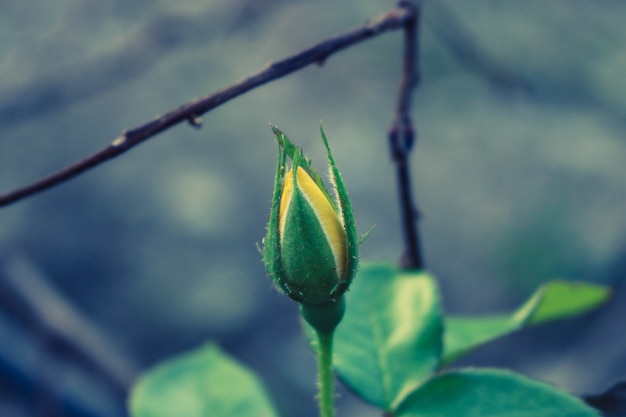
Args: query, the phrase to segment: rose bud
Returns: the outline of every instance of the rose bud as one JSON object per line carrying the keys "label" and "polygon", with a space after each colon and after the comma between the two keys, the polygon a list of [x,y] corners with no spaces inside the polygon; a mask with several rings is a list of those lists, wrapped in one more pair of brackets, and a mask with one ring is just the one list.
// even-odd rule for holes
{"label": "rose bud", "polygon": [[[343,301],[341,297],[348,288],[356,272],[359,257],[358,238],[350,202],[340,174],[336,166],[323,130],[321,134],[326,149],[335,199],[331,198],[326,186],[300,150],[279,129],[272,127],[278,143],[278,160],[270,218],[264,243],[263,256],[268,274],[279,288],[296,301],[315,310],[324,310],[328,303],[340,305],[343,313]],[[291,167],[287,168],[287,159],[292,160]]]}

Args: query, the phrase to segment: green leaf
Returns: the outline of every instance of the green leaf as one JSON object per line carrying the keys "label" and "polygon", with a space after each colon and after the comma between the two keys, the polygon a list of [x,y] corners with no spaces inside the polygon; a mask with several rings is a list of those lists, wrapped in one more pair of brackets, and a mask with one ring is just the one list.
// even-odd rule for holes
{"label": "green leaf", "polygon": [[[341,378],[360,398],[389,411],[438,367],[442,348],[442,322],[437,288],[434,279],[425,272],[404,272],[389,264],[363,264],[360,269],[350,290],[346,295],[346,313],[335,334],[334,345],[334,367]],[[310,328],[307,334],[312,341],[316,338]]]}
{"label": "green leaf", "polygon": [[610,295],[610,289],[604,286],[589,283],[581,282],[554,281],[541,287],[526,304],[517,312],[522,318],[526,317],[526,325],[535,325],[548,321],[580,314],[595,308],[607,301]]}
{"label": "green leaf", "polygon": [[481,345],[527,326],[536,325],[552,320],[564,318],[583,313],[600,305],[606,301],[610,295],[609,289],[603,286],[588,283],[559,281],[555,281],[542,285],[529,300],[517,310],[511,314],[501,314],[479,317],[469,317],[453,316],[446,318],[445,328],[443,364],[448,364]]}
{"label": "green leaf", "polygon": [[142,376],[132,390],[129,407],[133,417],[273,417],[277,415],[257,378],[248,370],[226,355],[213,345],[208,345],[199,349],[163,363],[159,365]]}
{"label": "green leaf", "polygon": [[406,398],[393,415],[400,417],[550,417],[599,417],[598,413],[577,398],[559,390],[550,385],[507,371],[488,369],[476,369],[455,371],[435,376]]}

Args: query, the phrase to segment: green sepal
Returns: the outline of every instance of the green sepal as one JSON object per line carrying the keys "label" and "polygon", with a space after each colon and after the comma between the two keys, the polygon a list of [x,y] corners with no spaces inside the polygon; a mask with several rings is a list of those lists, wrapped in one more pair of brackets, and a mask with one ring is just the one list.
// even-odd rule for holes
{"label": "green sepal", "polygon": [[273,132],[280,147],[282,147],[286,156],[293,161],[295,166],[295,160],[298,159],[298,165],[305,170],[326,196],[336,210],[337,209],[335,201],[331,197],[323,181],[318,173],[311,166],[311,160],[304,155],[301,149],[291,142],[285,134],[281,130],[274,126],[272,126]]}
{"label": "green sepal", "polygon": [[359,258],[359,237],[357,230],[351,203],[340,172],[336,165],[325,134],[322,126],[320,124],[320,131],[327,154],[333,184],[338,202],[340,218],[342,219],[344,228],[346,232],[347,252],[346,275],[343,280],[339,282],[333,293],[343,294],[349,286],[357,270]]}
{"label": "green sepal", "polygon": [[284,175],[284,170],[286,162],[286,154],[281,146],[278,146],[277,155],[277,167],[275,175],[271,209],[266,234],[263,243],[263,260],[268,274],[275,284],[286,293],[290,293],[289,288],[286,287],[280,278],[283,274],[282,264],[280,252],[279,221],[279,216],[280,200]]}
{"label": "green sepal", "polygon": [[271,127],[274,134],[275,134],[276,140],[280,148],[284,150],[285,155],[292,159],[293,159],[296,153],[300,153],[301,155],[301,150],[286,137],[282,131],[275,126],[272,125]]}

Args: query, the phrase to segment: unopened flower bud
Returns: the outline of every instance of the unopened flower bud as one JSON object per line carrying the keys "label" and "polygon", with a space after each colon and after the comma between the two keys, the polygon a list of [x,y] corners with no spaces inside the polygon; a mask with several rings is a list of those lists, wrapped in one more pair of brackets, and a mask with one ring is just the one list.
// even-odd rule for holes
{"label": "unopened flower bud", "polygon": [[[264,260],[268,273],[278,287],[295,300],[305,305],[318,305],[337,302],[343,293],[347,290],[356,271],[358,260],[358,240],[351,206],[339,172],[336,167],[323,131],[322,136],[327,152],[336,201],[331,198],[329,193],[316,171],[311,168],[310,163],[296,146],[292,144],[282,132],[274,128],[279,147],[273,202],[263,252]],[[292,160],[291,168],[287,169],[287,158]]]}

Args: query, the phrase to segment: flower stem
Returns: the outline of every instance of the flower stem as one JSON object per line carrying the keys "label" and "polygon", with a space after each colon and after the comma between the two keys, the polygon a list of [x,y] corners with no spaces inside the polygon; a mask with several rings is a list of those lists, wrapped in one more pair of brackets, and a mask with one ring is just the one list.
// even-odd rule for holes
{"label": "flower stem", "polygon": [[305,320],[314,330],[317,336],[318,344],[317,354],[318,358],[318,385],[319,393],[318,400],[321,417],[334,417],[334,402],[333,379],[332,363],[333,353],[333,337],[335,329],[342,319],[345,311],[345,298],[342,294],[337,300],[323,304],[300,304],[300,309],[302,316]]}
{"label": "flower stem", "polygon": [[333,382],[332,359],[332,353],[333,337],[334,331],[326,332],[316,331],[318,339],[318,379],[319,397],[318,397],[320,413],[320,417],[334,417],[334,395]]}

